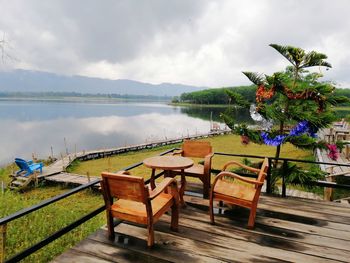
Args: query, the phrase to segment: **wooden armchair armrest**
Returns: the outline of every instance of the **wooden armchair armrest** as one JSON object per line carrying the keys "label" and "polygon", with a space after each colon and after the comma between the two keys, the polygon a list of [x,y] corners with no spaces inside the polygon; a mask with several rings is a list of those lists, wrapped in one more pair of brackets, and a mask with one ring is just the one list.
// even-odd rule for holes
{"label": "wooden armchair armrest", "polygon": [[166,177],[161,183],[156,186],[156,188],[150,191],[150,198],[151,200],[158,196],[159,194],[163,192],[166,188],[167,187],[172,185],[175,192],[178,193],[177,182],[175,178]]}
{"label": "wooden armchair armrest", "polygon": [[246,178],[238,175],[231,172],[223,171],[224,172],[220,172],[216,177],[213,184],[213,188],[218,180],[225,176],[240,180],[241,181],[259,186],[263,185],[263,182],[261,182],[251,179]]}
{"label": "wooden armchair armrest", "polygon": [[204,170],[205,172],[203,173],[210,173],[211,165],[212,158],[214,155],[214,153],[211,153],[207,155],[204,158]]}
{"label": "wooden armchair armrest", "polygon": [[255,173],[259,173],[260,171],[260,169],[250,167],[240,163],[236,161],[230,161],[228,162],[224,165],[224,166],[222,170],[225,171],[226,171],[227,167],[231,165],[236,165],[250,171]]}
{"label": "wooden armchair armrest", "polygon": [[181,155],[183,152],[183,150],[175,150],[177,151],[173,151],[172,155]]}

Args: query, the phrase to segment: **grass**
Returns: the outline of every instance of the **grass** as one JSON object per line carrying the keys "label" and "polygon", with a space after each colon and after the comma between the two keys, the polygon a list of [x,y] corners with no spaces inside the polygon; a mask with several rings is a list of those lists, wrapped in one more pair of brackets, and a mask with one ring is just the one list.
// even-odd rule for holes
{"label": "grass", "polygon": [[[83,216],[103,204],[103,200],[99,193],[90,190],[86,190],[58,202],[26,216],[9,223],[7,227],[6,254],[7,259],[15,254],[46,237],[63,227]],[[181,145],[171,145],[153,149],[127,153],[108,158],[100,159],[84,162],[76,162],[69,169],[70,172],[81,174],[86,174],[88,171],[91,176],[100,176],[102,171],[117,171],[137,162],[139,162],[148,157],[156,155],[166,150]],[[51,197],[70,190],[63,186],[41,185],[40,187],[21,193],[10,191],[0,192],[0,218],[4,217],[24,208],[29,207]],[[105,215],[102,213],[27,258],[22,262],[48,262],[65,250],[73,246],[78,242],[105,224]],[[265,156],[274,156],[275,152],[275,147],[251,144],[244,146],[240,143],[240,136],[230,135],[207,138],[203,140],[210,141],[215,151],[220,152],[240,154],[249,154]],[[311,158],[312,154],[310,151],[305,151],[298,149],[291,145],[284,145],[280,156],[298,159],[306,159]],[[225,162],[232,159],[242,160],[242,158],[225,157],[217,155],[213,157],[213,169],[221,169]],[[150,175],[150,170],[143,165],[131,171],[133,175],[143,176],[147,179]],[[10,182],[8,175],[14,170],[15,166],[10,166],[0,170],[0,181]]]}
{"label": "grass", "polygon": [[[62,228],[97,208],[104,203],[100,195],[90,190],[86,190],[62,200],[21,218],[10,222],[7,226],[6,251],[6,259],[47,237]],[[23,262],[48,262],[68,248],[74,246],[78,241],[83,239],[90,233],[95,231],[103,225],[105,221],[104,214],[102,213],[35,253],[23,260]],[[0,197],[0,218],[24,208],[29,207],[53,196],[66,192],[68,188],[57,186],[46,186],[30,190],[24,193],[19,193],[12,191],[6,191]]]}
{"label": "grass", "polygon": [[[100,176],[101,172],[106,171],[118,171],[130,165],[141,161],[148,157],[153,156],[172,148],[176,147],[180,147],[180,143],[179,145],[171,145],[149,150],[144,150],[137,152],[122,154],[113,157],[88,161],[89,162],[81,162],[70,169],[71,172],[80,174],[84,174],[88,173],[92,176]],[[245,146],[241,144],[240,136],[234,135],[224,135],[207,138],[202,140],[210,142],[215,152],[220,152],[236,154],[244,154],[274,157],[276,148],[271,146],[263,145],[258,145],[251,143]],[[312,158],[312,152],[298,149],[292,145],[288,144],[282,146],[281,156],[296,159],[308,159]],[[212,165],[213,169],[221,169],[226,161],[233,159],[240,161],[244,158],[238,157],[231,157],[216,155],[213,158],[213,163]],[[131,171],[133,175],[141,176],[147,179],[150,175],[150,170],[143,166],[141,166]]]}

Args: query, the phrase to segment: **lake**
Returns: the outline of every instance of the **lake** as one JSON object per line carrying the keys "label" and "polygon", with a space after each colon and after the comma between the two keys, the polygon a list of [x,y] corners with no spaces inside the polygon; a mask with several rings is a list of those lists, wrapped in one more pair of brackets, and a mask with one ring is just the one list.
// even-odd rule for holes
{"label": "lake", "polygon": [[13,161],[15,157],[19,157],[30,160],[33,152],[37,158],[46,158],[51,155],[51,146],[55,157],[59,157],[61,153],[78,151],[111,148],[191,135],[209,132],[211,114],[214,121],[220,122],[219,115],[225,108],[195,107],[186,107],[170,106],[165,103],[119,102],[83,102],[61,101],[40,101],[2,100],[0,104],[0,121],[1,125],[0,148],[0,164],[2,165]]}

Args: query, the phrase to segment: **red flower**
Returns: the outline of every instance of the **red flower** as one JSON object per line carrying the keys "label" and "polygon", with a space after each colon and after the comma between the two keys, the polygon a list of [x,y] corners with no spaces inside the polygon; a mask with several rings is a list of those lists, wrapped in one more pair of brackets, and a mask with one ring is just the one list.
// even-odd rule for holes
{"label": "red flower", "polygon": [[339,153],[337,149],[337,146],[334,144],[328,144],[326,145],[329,150],[328,157],[331,158],[331,159],[336,161],[339,157]]}

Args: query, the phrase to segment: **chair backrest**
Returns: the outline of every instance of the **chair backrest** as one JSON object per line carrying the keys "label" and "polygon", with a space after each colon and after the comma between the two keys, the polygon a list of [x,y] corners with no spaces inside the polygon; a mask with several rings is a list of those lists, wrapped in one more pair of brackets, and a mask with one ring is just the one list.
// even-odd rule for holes
{"label": "chair backrest", "polygon": [[29,171],[30,169],[29,165],[28,165],[27,161],[24,160],[19,158],[16,158],[15,161],[16,165],[22,170]]}
{"label": "chair backrest", "polygon": [[268,171],[269,162],[268,158],[265,158],[260,169],[260,171],[258,175],[257,181],[261,182],[265,182],[264,181],[266,177],[267,169]]}
{"label": "chair backrest", "polygon": [[105,172],[101,174],[103,182],[103,189],[106,195],[107,194],[109,198],[113,197],[118,199],[122,199],[143,202],[144,204],[149,196],[148,191],[144,183],[144,179],[141,177],[132,176],[123,174],[111,173]]}
{"label": "chair backrest", "polygon": [[203,158],[207,155],[211,153],[212,153],[212,147],[210,144],[210,142],[203,141],[199,141],[185,140],[183,143],[182,147],[183,153],[182,155],[185,157],[192,157]]}

